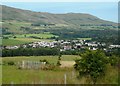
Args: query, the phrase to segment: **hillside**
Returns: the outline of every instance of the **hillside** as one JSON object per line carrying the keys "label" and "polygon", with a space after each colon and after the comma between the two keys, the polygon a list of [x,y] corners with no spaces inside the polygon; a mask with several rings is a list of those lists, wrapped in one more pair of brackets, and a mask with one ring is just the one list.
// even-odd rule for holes
{"label": "hillside", "polygon": [[34,22],[43,22],[48,23],[63,24],[73,24],[77,25],[84,24],[108,24],[106,25],[112,24],[112,25],[115,23],[111,22],[105,21],[98,18],[94,16],[89,14],[75,13],[59,14],[54,14],[42,12],[35,12],[27,10],[17,9],[15,8],[2,5],[2,19],[5,20],[14,20],[19,21]]}
{"label": "hillside", "polygon": [[[3,38],[6,39],[12,39],[17,37],[17,39],[18,39],[22,42],[24,38],[24,42],[25,41],[27,40],[23,37],[22,38],[17,35],[27,35],[32,34],[26,38],[29,39],[29,37],[32,42],[34,38],[38,40],[41,39],[45,40],[46,39],[71,39],[88,38],[92,38],[92,40],[105,42],[107,43],[108,41],[112,43],[117,43],[117,37],[118,32],[117,23],[112,22],[103,20],[95,16],[89,14],[77,13],[56,14],[41,12],[37,12],[15,8],[2,5],[2,15],[0,14],[1,19],[2,17],[2,28]],[[45,36],[47,35],[44,33],[47,33],[51,36],[49,37],[45,38],[39,35],[40,34],[41,34]],[[37,35],[34,35],[35,34]]]}

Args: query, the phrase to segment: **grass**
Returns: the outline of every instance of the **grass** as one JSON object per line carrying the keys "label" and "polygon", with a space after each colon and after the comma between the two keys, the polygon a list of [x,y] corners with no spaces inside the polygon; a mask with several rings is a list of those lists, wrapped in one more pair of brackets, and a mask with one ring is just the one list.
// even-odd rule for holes
{"label": "grass", "polygon": [[38,39],[28,38],[17,38],[13,39],[2,39],[2,45],[7,46],[17,45],[24,44],[36,41],[40,41]]}
{"label": "grass", "polygon": [[[41,34],[19,34],[21,35],[17,34],[19,35],[13,35],[16,36],[17,38],[29,38],[31,36],[39,37],[44,39],[53,37],[56,36],[50,33],[39,33]],[[12,35],[4,35],[4,37],[10,37],[10,38],[14,36]],[[24,36],[26,35],[26,37]],[[57,35],[56,37],[58,37]]]}
{"label": "grass", "polygon": [[[5,27],[9,27],[9,31],[11,32],[18,33],[18,34],[23,33],[23,32],[24,31],[20,30],[21,26],[28,27],[32,24],[31,23],[23,22],[17,22],[19,21],[15,22],[17,21],[14,21],[10,22],[4,22],[2,26]],[[10,25],[10,23],[11,23],[11,24]]]}
{"label": "grass", "polygon": [[[64,76],[65,72],[67,75],[67,79],[68,77],[70,78],[69,74],[70,76],[72,73],[72,69],[66,69],[58,70],[60,69],[52,71],[50,70],[44,71],[46,70],[19,70],[14,66],[3,66],[3,84],[5,83],[10,84],[8,83],[14,82],[16,84],[26,84],[30,83],[30,84],[34,83],[39,84],[37,83],[46,84],[64,84]],[[70,80],[68,79],[66,80],[70,82]],[[76,80],[77,82],[77,79]]]}
{"label": "grass", "polygon": [[[15,84],[20,84],[20,83],[24,84],[28,83],[32,84],[33,83],[39,84],[37,83],[46,84],[64,84],[64,76],[65,72],[67,75],[67,79],[68,77],[70,78],[66,80],[69,82],[73,80],[69,80],[72,78],[73,78],[72,73],[72,71],[76,72],[72,69],[74,68],[64,68],[62,69],[58,68],[55,70],[46,70],[48,71],[42,70],[21,70],[17,69],[17,66],[13,66],[3,65],[3,83],[7,83],[8,84],[12,82],[17,83]],[[5,60],[5,62],[10,61],[14,61],[16,63],[19,61],[25,60],[38,61],[41,59],[41,60],[46,59],[51,63],[52,63],[56,64],[58,60],[58,56],[31,56],[29,57],[24,56],[20,57],[7,57],[2,59],[4,63]],[[80,58],[79,56],[73,56],[68,55],[66,56],[64,55],[61,57],[63,62],[65,60],[68,58],[69,58],[69,61],[74,61],[75,58],[77,58],[75,57]],[[74,76],[74,80],[79,83],[79,82]]]}
{"label": "grass", "polygon": [[[54,36],[56,36],[49,33],[45,33],[43,34],[27,34],[18,35],[14,35],[18,38],[11,38],[14,36],[10,35],[4,35],[4,37],[9,37],[9,39],[3,39],[2,41],[2,45],[6,45],[4,46],[11,45],[17,45],[24,44],[37,41],[54,41],[52,39],[48,39],[46,38],[50,38]],[[44,39],[39,39],[31,38],[29,37],[32,36],[43,38]],[[24,35],[25,35],[27,36],[25,37]]]}
{"label": "grass", "polygon": [[10,38],[12,39],[2,39],[2,45],[7,46],[11,46],[24,44],[38,41],[49,41],[47,42],[52,41],[54,40],[50,39],[41,39],[27,38],[14,38],[16,39]]}
{"label": "grass", "polygon": [[77,38],[80,40],[91,40],[93,38]]}
{"label": "grass", "polygon": [[2,45],[6,46],[7,45],[18,45],[27,43],[27,42],[14,39],[3,39],[2,41]]}
{"label": "grass", "polygon": [[[24,27],[30,27],[31,25],[31,23],[14,21],[10,22],[11,21],[8,21],[3,23],[3,27],[9,27],[8,31],[15,33],[17,33],[15,35],[9,34],[11,35],[4,35],[2,36],[10,38],[8,39],[3,39],[2,41],[4,42],[1,44],[6,46],[7,45],[16,45],[23,44],[31,42],[39,41],[40,39],[31,38],[33,37],[31,36],[42,38],[41,40],[49,41],[51,40],[47,40],[50,38],[56,36],[54,37],[59,37],[50,33],[45,33],[35,34],[22,34],[25,33],[24,31],[19,28]],[[35,27],[35,29],[45,29],[42,27]],[[13,39],[14,36],[18,37],[15,39]],[[24,36],[26,35],[26,37]]]}
{"label": "grass", "polygon": [[[24,56],[20,57],[22,56],[19,56],[15,57],[10,57],[12,58],[8,57],[3,58],[2,62],[3,61],[13,61],[17,63],[18,61],[27,60],[33,61],[37,61],[45,59],[49,61],[48,62],[56,64],[57,60],[58,60],[58,56],[32,56],[26,57],[28,56]],[[61,58],[62,61],[70,61],[74,61],[74,59],[79,58],[80,58],[80,57],[76,55],[77,56],[71,55],[63,55]],[[67,59],[68,59],[69,60],[67,60]]]}
{"label": "grass", "polygon": [[[30,70],[26,69],[22,70],[18,69],[19,68],[15,65],[13,66],[3,65],[2,68],[3,73],[2,71],[3,76],[2,81],[3,79],[3,84],[11,84],[9,83],[14,82],[16,84],[29,84],[27,83],[32,84],[64,84],[64,76],[66,73],[67,79],[67,84],[86,84],[90,83],[86,81],[87,79],[85,77],[81,78],[78,79],[77,76],[78,76],[78,72],[77,72],[72,68],[74,67],[66,68],[55,68],[55,70],[32,70],[32,69]],[[28,56],[30,57],[23,56],[20,56],[16,57],[8,57],[2,58],[3,62],[14,61],[16,63],[23,60],[37,61],[45,59],[47,60],[51,63],[52,63],[56,64],[58,60],[58,56]],[[106,76],[101,79],[98,80],[97,84],[117,84],[118,75],[117,70],[117,68],[111,67],[113,66],[108,65],[108,69],[106,75]],[[80,58],[79,56],[69,55],[63,55],[61,58],[62,61],[73,61],[75,60],[73,59]]]}

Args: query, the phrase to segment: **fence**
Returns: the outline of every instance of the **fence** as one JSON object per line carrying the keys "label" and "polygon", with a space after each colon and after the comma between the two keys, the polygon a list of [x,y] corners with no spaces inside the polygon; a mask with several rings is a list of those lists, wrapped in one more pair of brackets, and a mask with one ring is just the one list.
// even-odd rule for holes
{"label": "fence", "polygon": [[44,65],[45,67],[46,62],[33,61],[21,61],[23,62],[18,62],[18,64],[19,68],[24,69],[41,69]]}

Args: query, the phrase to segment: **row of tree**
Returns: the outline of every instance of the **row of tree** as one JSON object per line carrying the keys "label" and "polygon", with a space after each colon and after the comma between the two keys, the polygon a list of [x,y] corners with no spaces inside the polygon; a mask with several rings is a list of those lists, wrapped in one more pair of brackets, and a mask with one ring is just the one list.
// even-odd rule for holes
{"label": "row of tree", "polygon": [[58,55],[59,54],[59,50],[56,48],[20,48],[16,49],[3,49],[2,52],[2,57],[4,57],[11,56],[9,57],[16,56],[39,56],[52,55]]}

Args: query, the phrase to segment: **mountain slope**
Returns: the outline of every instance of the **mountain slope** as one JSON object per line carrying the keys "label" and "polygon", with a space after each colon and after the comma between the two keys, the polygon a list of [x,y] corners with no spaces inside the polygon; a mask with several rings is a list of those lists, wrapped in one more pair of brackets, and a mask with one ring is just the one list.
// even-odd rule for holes
{"label": "mountain slope", "polygon": [[108,24],[114,25],[115,23],[107,21],[102,20],[96,17],[89,14],[75,13],[59,14],[54,14],[42,12],[37,12],[26,10],[19,9],[15,8],[2,5],[1,4],[2,8],[2,19],[5,20],[13,20],[20,21],[35,22],[43,22],[48,23],[63,24],[72,24],[76,25],[85,24],[106,24],[110,25]]}

